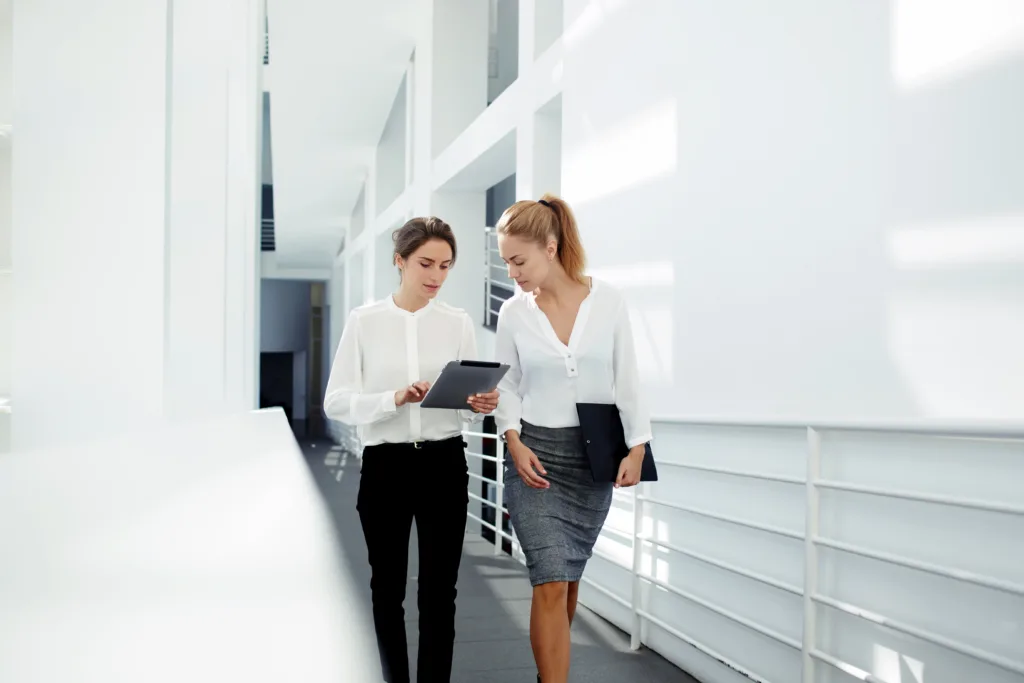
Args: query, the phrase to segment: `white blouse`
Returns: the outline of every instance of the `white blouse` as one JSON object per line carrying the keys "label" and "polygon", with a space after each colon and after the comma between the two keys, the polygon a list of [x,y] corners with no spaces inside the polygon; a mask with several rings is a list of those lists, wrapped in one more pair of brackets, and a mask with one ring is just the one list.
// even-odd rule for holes
{"label": "white blouse", "polygon": [[464,411],[422,408],[417,402],[396,407],[394,392],[419,381],[434,381],[447,362],[454,360],[475,360],[477,351],[473,321],[465,311],[434,301],[416,312],[409,312],[398,307],[390,295],[383,300],[354,309],[348,318],[333,363],[324,401],[324,411],[328,418],[359,427],[359,434],[363,445],[441,440],[461,434],[464,421],[474,421],[483,418],[468,408]]}
{"label": "white blouse", "polygon": [[522,421],[541,427],[558,428],[580,426],[575,403],[613,403],[618,406],[628,447],[644,444],[652,439],[650,420],[640,394],[640,382],[628,308],[623,296],[609,285],[592,280],[591,291],[580,306],[568,345],[562,343],[532,294],[520,291],[504,303],[499,314],[496,343],[496,360],[511,366],[499,386],[500,400],[495,414],[499,435],[511,430],[520,432]]}

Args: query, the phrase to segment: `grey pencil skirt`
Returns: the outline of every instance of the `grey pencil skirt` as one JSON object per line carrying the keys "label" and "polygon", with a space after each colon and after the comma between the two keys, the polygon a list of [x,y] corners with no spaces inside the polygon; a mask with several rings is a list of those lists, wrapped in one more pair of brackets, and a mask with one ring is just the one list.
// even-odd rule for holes
{"label": "grey pencil skirt", "polygon": [[523,422],[520,436],[522,442],[534,452],[546,470],[550,488],[537,490],[523,482],[510,456],[506,455],[504,474],[505,496],[514,530],[526,557],[530,580],[533,586],[554,582],[575,582],[580,580],[610,508],[613,492],[612,483],[595,483],[583,446],[580,428],[548,428],[536,426]]}

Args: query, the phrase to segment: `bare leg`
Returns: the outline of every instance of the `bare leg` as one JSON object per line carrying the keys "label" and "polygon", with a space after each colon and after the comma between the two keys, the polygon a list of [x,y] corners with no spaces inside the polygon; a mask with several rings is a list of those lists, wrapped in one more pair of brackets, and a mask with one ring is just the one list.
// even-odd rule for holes
{"label": "bare leg", "polygon": [[569,624],[571,625],[575,616],[579,589],[579,581],[575,582],[570,582],[568,585],[567,598],[567,611]]}
{"label": "bare leg", "polygon": [[544,683],[567,683],[570,663],[570,642],[568,608],[569,583],[564,582],[554,582],[534,587],[531,611],[531,643],[540,677]]}

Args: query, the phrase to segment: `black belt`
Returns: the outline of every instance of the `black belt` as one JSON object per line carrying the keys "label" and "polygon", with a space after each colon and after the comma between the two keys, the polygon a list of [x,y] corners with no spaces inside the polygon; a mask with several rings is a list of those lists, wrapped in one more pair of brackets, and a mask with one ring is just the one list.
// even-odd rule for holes
{"label": "black belt", "polygon": [[415,450],[430,450],[448,448],[452,448],[457,444],[463,448],[469,447],[462,436],[458,435],[442,440],[430,440],[410,442],[384,443],[368,446],[364,448],[364,454],[379,451],[404,450],[410,449]]}

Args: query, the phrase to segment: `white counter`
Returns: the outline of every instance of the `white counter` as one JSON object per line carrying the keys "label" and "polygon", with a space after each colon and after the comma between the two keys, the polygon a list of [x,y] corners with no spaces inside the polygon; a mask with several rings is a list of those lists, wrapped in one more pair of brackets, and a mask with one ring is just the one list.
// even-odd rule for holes
{"label": "white counter", "polygon": [[379,681],[379,667],[370,617],[344,567],[329,516],[281,412],[274,410],[126,437],[113,442],[60,451],[0,456],[0,681],[15,683],[88,683],[303,682]]}

